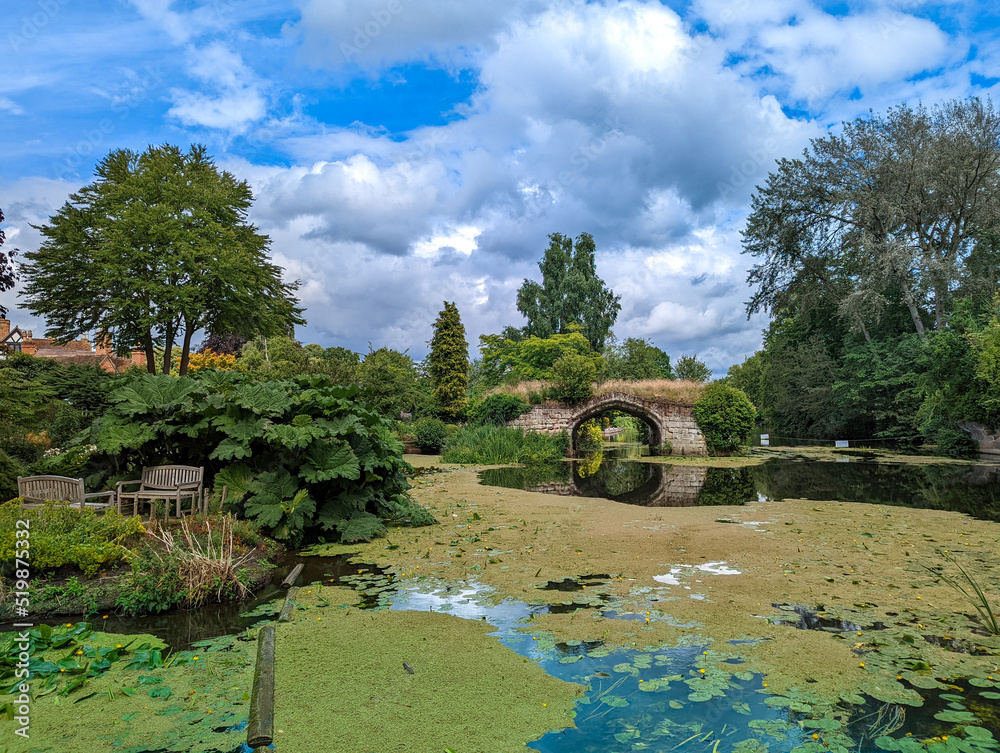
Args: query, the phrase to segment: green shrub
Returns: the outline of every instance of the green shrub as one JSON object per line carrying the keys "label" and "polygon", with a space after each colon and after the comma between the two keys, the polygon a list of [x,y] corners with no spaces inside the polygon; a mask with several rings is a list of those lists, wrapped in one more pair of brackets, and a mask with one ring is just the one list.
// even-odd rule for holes
{"label": "green shrub", "polygon": [[357,387],[332,385],[326,376],[304,375],[281,381],[258,382],[238,372],[210,370],[188,377],[142,375],[131,379],[111,394],[112,407],[92,429],[93,439],[100,452],[94,456],[90,467],[104,467],[110,471],[177,462],[206,468],[206,483],[219,489],[228,485],[231,508],[257,523],[274,537],[295,546],[306,538],[336,531],[342,537],[369,538],[385,530],[382,520],[406,505],[408,466],[402,458],[403,445],[392,435],[392,423],[361,402]]}
{"label": "green shrub", "polygon": [[973,456],[979,452],[979,443],[963,431],[951,429],[941,429],[936,436],[936,443],[939,451],[950,457],[956,458]]}
{"label": "green shrub", "polygon": [[593,396],[593,386],[597,376],[597,369],[593,360],[579,354],[569,353],[559,358],[552,366],[553,376],[551,394],[557,400],[572,404],[584,402]]}
{"label": "green shrub", "polygon": [[720,383],[712,383],[706,387],[704,397],[694,404],[694,415],[699,428],[704,435],[709,451],[715,453],[729,453],[749,444],[755,426],[756,410],[750,400],[742,391]]}
{"label": "green shrub", "polygon": [[508,427],[480,426],[461,429],[449,438],[442,453],[442,461],[452,463],[483,464],[494,465],[524,463],[543,463],[558,460],[565,456],[569,443],[567,433],[551,436]]}
{"label": "green shrub", "polygon": [[433,454],[439,453],[445,441],[447,428],[443,421],[433,418],[423,418],[415,422],[412,429],[416,444],[423,452]]}
{"label": "green shrub", "polygon": [[17,477],[26,475],[26,470],[22,464],[17,460],[11,457],[4,451],[0,449],[0,499],[6,500],[17,496],[18,492]]}
{"label": "green shrub", "polygon": [[586,452],[593,452],[601,449],[603,445],[603,437],[601,429],[596,420],[592,419],[580,425],[577,435],[576,445],[577,449]]}
{"label": "green shrub", "polygon": [[18,498],[0,506],[0,567],[7,572],[13,571],[17,549],[16,520],[27,520],[31,531],[30,556],[33,568],[38,571],[51,571],[67,565],[77,567],[90,578],[100,570],[130,559],[131,552],[127,545],[138,538],[144,530],[139,518],[134,516],[120,516],[114,510],[99,516],[92,510],[80,510],[66,502],[47,502],[42,507],[23,509]]}
{"label": "green shrub", "polygon": [[181,574],[179,557],[157,553],[149,547],[143,547],[132,562],[132,571],[124,580],[123,586],[115,605],[128,615],[164,612],[180,605],[186,597],[187,591]]}
{"label": "green shrub", "polygon": [[94,448],[90,446],[78,446],[72,447],[58,454],[45,456],[31,466],[31,473],[35,475],[57,475],[73,477],[79,477],[81,471],[89,460]]}
{"label": "green shrub", "polygon": [[474,425],[488,425],[503,426],[530,410],[530,405],[515,395],[504,393],[494,393],[489,395],[478,404],[470,408],[469,415],[470,423]]}

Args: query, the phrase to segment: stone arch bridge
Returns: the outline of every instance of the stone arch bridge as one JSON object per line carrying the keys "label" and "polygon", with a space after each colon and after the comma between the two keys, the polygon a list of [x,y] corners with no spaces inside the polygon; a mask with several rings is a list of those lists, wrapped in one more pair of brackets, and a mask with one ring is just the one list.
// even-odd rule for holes
{"label": "stone arch bridge", "polygon": [[652,429],[650,448],[652,454],[697,455],[707,455],[707,449],[704,438],[695,421],[692,407],[678,403],[645,398],[622,392],[612,392],[596,396],[579,405],[552,403],[534,406],[530,411],[510,422],[510,426],[541,433],[554,434],[566,430],[576,446],[576,435],[581,424],[610,410],[616,410],[643,419]]}

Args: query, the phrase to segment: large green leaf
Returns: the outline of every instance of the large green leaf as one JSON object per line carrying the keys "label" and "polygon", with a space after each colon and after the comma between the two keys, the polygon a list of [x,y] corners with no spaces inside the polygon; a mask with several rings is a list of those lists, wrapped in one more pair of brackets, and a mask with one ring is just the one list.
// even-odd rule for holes
{"label": "large green leaf", "polygon": [[259,415],[275,416],[283,414],[293,405],[293,397],[277,383],[247,383],[236,386],[231,393],[232,402]]}
{"label": "large green leaf", "polygon": [[223,431],[226,435],[240,442],[247,443],[262,436],[269,423],[268,419],[259,417],[255,415],[238,418],[226,415],[214,418],[213,424]]}
{"label": "large green leaf", "polygon": [[247,458],[252,454],[250,448],[247,444],[233,439],[227,438],[222,441],[209,456],[211,459],[226,460]]}
{"label": "large green leaf", "polygon": [[311,445],[306,455],[306,460],[301,467],[300,476],[310,483],[316,483],[341,478],[356,480],[360,478],[360,466],[357,458],[350,446],[346,441],[339,439],[317,441]]}
{"label": "large green leaf", "polygon": [[96,445],[100,451],[112,455],[117,454],[126,449],[137,449],[145,443],[155,439],[157,432],[152,426],[141,423],[131,423],[117,424],[106,418],[102,423],[96,437]]}
{"label": "large green leaf", "polygon": [[361,541],[369,541],[386,530],[381,518],[366,512],[360,512],[337,525],[337,529],[341,536],[341,540],[346,543]]}
{"label": "large green leaf", "polygon": [[224,485],[228,487],[229,496],[234,499],[240,499],[250,490],[250,486],[256,475],[250,467],[243,463],[234,463],[216,474],[214,484],[217,490]]}
{"label": "large green leaf", "polygon": [[322,430],[314,426],[297,426],[286,424],[275,424],[269,426],[265,434],[265,439],[272,444],[286,448],[302,448],[308,446],[316,436],[321,434]]}
{"label": "large green leaf", "polygon": [[115,410],[123,415],[130,416],[157,411],[166,408],[175,408],[185,402],[190,402],[187,398],[193,393],[201,389],[199,383],[189,378],[178,378],[161,374],[131,381],[113,392],[110,399],[117,404]]}

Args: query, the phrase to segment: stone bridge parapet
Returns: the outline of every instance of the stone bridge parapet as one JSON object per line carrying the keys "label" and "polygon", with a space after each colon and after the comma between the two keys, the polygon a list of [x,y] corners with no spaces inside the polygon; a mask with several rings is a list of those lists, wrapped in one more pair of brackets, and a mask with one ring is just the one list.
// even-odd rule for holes
{"label": "stone bridge parapet", "polygon": [[653,435],[649,448],[655,454],[689,455],[707,455],[707,446],[694,418],[693,407],[676,403],[645,398],[621,392],[613,392],[596,396],[578,406],[553,403],[534,406],[529,412],[510,422],[510,426],[547,434],[555,434],[565,430],[569,433],[575,446],[576,434],[581,423],[611,410],[616,410],[641,418],[652,427]]}

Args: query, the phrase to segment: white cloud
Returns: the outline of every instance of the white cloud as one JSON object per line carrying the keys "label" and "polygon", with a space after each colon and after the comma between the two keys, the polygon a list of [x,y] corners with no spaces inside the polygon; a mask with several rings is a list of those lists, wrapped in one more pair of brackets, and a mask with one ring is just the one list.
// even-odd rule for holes
{"label": "white cloud", "polygon": [[188,47],[189,73],[215,91],[211,94],[203,90],[190,91],[176,88],[170,92],[174,104],[167,113],[187,126],[198,126],[238,132],[242,132],[252,123],[263,119],[267,113],[267,102],[261,84],[251,70],[245,65],[241,56],[227,48],[224,44],[217,42],[200,49]]}
{"label": "white cloud", "polygon": [[0,112],[7,112],[14,116],[26,114],[25,113],[24,109],[14,101],[8,98],[0,96]]}

